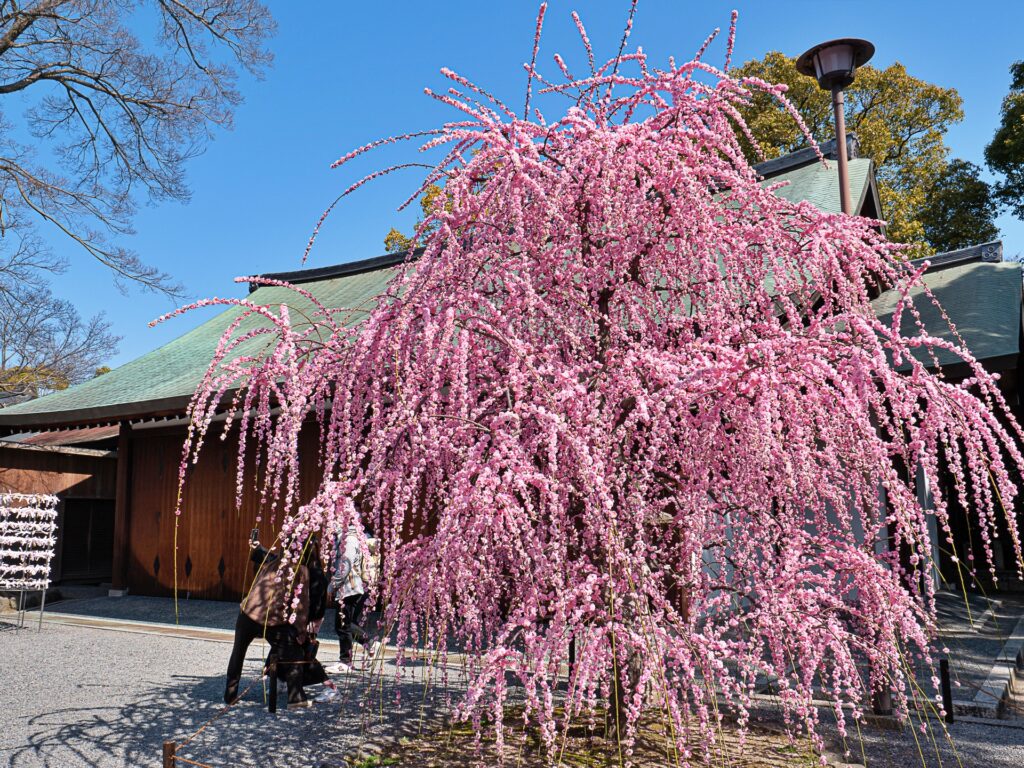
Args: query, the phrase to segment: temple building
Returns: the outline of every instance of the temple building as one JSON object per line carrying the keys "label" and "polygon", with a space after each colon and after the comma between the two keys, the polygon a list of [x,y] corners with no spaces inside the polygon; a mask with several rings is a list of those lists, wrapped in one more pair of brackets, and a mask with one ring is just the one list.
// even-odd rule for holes
{"label": "temple building", "polygon": [[[240,509],[235,504],[237,437],[207,441],[198,465],[191,469],[175,543],[175,514],[179,465],[186,428],[185,410],[208,366],[223,332],[240,312],[233,307],[170,342],[106,374],[63,391],[0,409],[0,486],[5,490],[30,492],[45,487],[60,495],[61,533],[57,551],[62,564],[53,578],[111,584],[111,590],[148,595],[169,595],[175,587],[186,597],[235,600],[247,585],[249,532],[255,525],[257,497],[250,489],[244,493]],[[1003,262],[1001,244],[991,243],[933,258],[925,280],[975,354],[989,370],[1002,372],[1001,386],[1014,411],[1020,415],[1021,265]],[[403,255],[389,255],[331,266],[265,276],[301,286],[325,306],[370,305],[385,287]],[[758,166],[767,183],[790,182],[776,193],[792,200],[807,200],[826,212],[840,211],[838,173],[834,162],[823,165],[809,149]],[[857,213],[877,219],[880,209],[872,161],[855,156],[850,161],[851,191]],[[312,426],[304,435],[301,487],[306,498],[319,487],[316,428]],[[309,309],[308,301],[284,287],[251,285],[249,299],[260,304],[287,302],[297,313]],[[939,333],[946,326],[928,302],[920,303],[927,325]],[[962,363],[943,359],[949,377],[963,376]],[[936,555],[945,572],[951,565],[936,533]],[[875,300],[880,316],[891,310],[890,296]],[[261,523],[261,539],[273,540],[270,521]],[[242,330],[262,322],[250,316]],[[971,538],[968,527],[956,535]]]}

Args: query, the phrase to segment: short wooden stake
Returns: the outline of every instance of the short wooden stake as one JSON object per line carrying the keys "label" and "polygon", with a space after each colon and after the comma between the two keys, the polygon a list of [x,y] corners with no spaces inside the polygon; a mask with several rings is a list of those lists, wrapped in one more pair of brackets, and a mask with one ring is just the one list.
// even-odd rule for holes
{"label": "short wooden stake", "polygon": [[954,723],[954,707],[952,698],[950,672],[948,659],[944,658],[940,660],[940,677],[943,707],[945,711],[945,721],[948,723]]}
{"label": "short wooden stake", "polygon": [[163,764],[162,768],[175,768],[176,744],[172,741],[165,741],[163,744]]}

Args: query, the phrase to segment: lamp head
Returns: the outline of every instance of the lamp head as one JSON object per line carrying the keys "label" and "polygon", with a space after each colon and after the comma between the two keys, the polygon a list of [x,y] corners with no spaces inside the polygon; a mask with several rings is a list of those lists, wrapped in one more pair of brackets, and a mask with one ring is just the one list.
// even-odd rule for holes
{"label": "lamp head", "polygon": [[873,55],[875,50],[873,44],[866,40],[851,38],[843,38],[818,44],[801,55],[796,62],[796,68],[802,74],[814,77],[822,89],[831,90],[836,87],[842,89],[850,85],[854,80],[856,69],[866,63]]}

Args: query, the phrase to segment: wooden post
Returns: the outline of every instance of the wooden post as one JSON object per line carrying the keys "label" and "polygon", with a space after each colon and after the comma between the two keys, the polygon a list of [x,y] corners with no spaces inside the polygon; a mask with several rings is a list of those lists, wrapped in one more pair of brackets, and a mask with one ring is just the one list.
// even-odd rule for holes
{"label": "wooden post", "polygon": [[118,436],[113,556],[112,575],[112,590],[118,591],[127,589],[127,568],[129,560],[129,548],[131,497],[131,425],[127,422],[121,422]]}
{"label": "wooden post", "polygon": [[175,742],[171,741],[164,741],[163,746],[163,759],[162,768],[175,768],[176,746]]}
{"label": "wooden post", "polygon": [[884,690],[874,693],[872,700],[874,715],[890,716],[893,714],[892,695],[887,686]]}

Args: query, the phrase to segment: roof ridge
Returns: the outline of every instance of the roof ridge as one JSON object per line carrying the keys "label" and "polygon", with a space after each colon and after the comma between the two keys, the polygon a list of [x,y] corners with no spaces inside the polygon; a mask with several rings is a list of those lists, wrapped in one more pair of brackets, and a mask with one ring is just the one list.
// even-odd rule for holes
{"label": "roof ridge", "polygon": [[945,268],[972,262],[998,263],[1003,262],[1003,246],[1001,238],[994,240],[950,251],[910,260],[906,263],[915,267],[920,266],[925,262],[929,262],[928,272],[935,272]]}
{"label": "roof ridge", "polygon": [[[818,152],[812,147],[806,147],[782,156],[756,164],[752,167],[762,178],[766,179],[813,163],[819,160]],[[850,131],[847,135],[848,160],[860,159],[860,145],[856,133]],[[837,140],[833,138],[817,144],[822,156],[828,159],[836,159]]]}
{"label": "roof ridge", "polygon": [[[259,274],[254,277],[294,284],[299,284],[340,277],[350,276],[395,266],[407,260],[412,261],[417,259],[424,253],[424,248],[420,247],[409,251],[401,251],[344,263],[300,270]],[[252,280],[249,284],[249,292],[251,293],[263,285],[260,281]]]}

